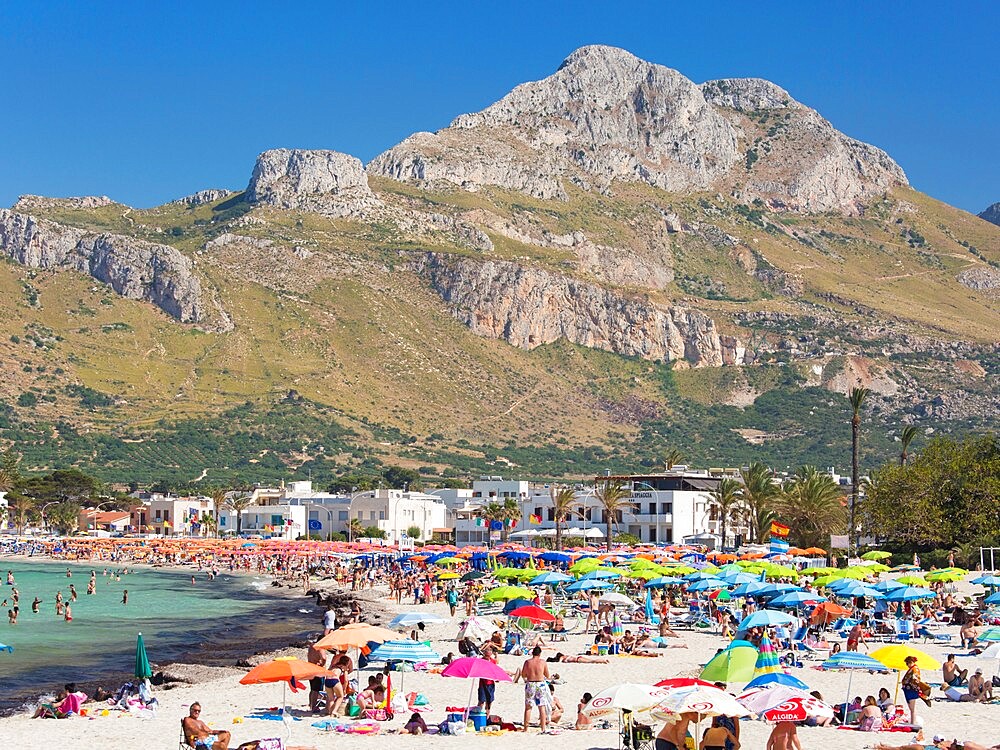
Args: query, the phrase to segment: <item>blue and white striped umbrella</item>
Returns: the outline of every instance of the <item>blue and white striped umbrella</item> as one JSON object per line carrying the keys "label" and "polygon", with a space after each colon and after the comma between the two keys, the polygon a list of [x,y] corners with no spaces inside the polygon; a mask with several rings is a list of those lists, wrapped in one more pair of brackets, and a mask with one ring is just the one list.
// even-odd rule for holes
{"label": "blue and white striped umbrella", "polygon": [[738,585],[731,593],[734,596],[740,596],[744,597],[751,596],[758,596],[762,590],[767,588],[769,584],[764,583],[757,581],[753,581]]}
{"label": "blue and white striped umbrella", "polygon": [[852,651],[844,651],[832,655],[819,667],[823,669],[845,669],[850,670],[847,688],[847,697],[845,701],[845,705],[850,702],[851,686],[854,670],[862,670],[887,674],[890,670],[885,665],[868,655]]}
{"label": "blue and white striped umbrella", "polygon": [[432,661],[439,661],[441,656],[424,643],[410,640],[399,640],[397,641],[387,641],[381,644],[370,653],[368,659],[375,661],[405,661],[409,662]]}
{"label": "blue and white striped umbrella", "polygon": [[413,627],[421,623],[426,624],[437,624],[450,622],[449,619],[437,614],[431,613],[404,613],[397,616],[390,621],[388,625],[390,629]]}
{"label": "blue and white striped umbrella", "polygon": [[771,600],[767,605],[773,607],[782,607],[797,608],[806,604],[822,601],[825,597],[812,593],[794,591],[783,594]]}

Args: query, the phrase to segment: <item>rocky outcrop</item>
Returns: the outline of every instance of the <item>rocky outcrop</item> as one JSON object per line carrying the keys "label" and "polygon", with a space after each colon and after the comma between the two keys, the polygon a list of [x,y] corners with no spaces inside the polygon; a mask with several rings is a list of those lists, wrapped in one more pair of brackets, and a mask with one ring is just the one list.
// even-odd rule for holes
{"label": "rocky outcrop", "polygon": [[192,262],[177,249],[115,234],[97,234],[39,219],[29,215],[2,209],[0,213],[0,253],[25,266],[44,269],[68,268],[82,272],[109,285],[119,294],[130,299],[149,301],[183,323],[203,323],[206,318],[200,283],[192,268]]}
{"label": "rocky outcrop", "polygon": [[205,189],[171,202],[174,204],[179,204],[191,207],[195,207],[201,205],[218,201],[228,197],[234,195],[235,191],[220,189]]}
{"label": "rocky outcrop", "polygon": [[[809,211],[859,211],[861,202],[907,180],[901,169],[881,150],[842,135],[817,113],[793,100],[782,88],[761,79],[725,79],[698,86],[675,70],[641,60],[620,48],[591,46],[574,51],[554,74],[540,81],[525,83],[485,110],[455,118],[450,127],[436,133],[417,133],[374,159],[368,170],[399,180],[424,184],[449,183],[471,191],[492,184],[546,199],[565,198],[567,183],[607,192],[615,181],[644,182],[668,191],[725,190],[744,200],[767,199],[773,207]],[[780,113],[769,123],[765,123],[764,113]]]}
{"label": "rocky outcrop", "polygon": [[986,221],[994,224],[1000,226],[1000,202],[993,204],[977,215]]}
{"label": "rocky outcrop", "polygon": [[996,289],[1000,288],[1000,270],[992,267],[982,266],[975,266],[959,273],[956,278],[958,282],[975,291],[980,291]]}
{"label": "rocky outcrop", "polygon": [[20,196],[12,209],[16,211],[46,210],[57,209],[92,209],[117,204],[107,196],[89,196],[62,198],[54,198],[29,194]]}
{"label": "rocky outcrop", "polygon": [[507,262],[492,261],[480,262],[456,256],[428,252],[414,261],[414,268],[448,304],[453,314],[478,335],[504,340],[517,347],[529,349],[564,338],[575,344],[650,360],[679,361],[694,366],[719,366],[745,363],[747,355],[744,345],[735,338],[720,334],[711,318],[696,310],[680,306],[660,307],[645,299],[625,297],[613,291],[568,277]]}
{"label": "rocky outcrop", "polygon": [[247,190],[247,197],[250,202],[285,209],[301,209],[338,217],[356,215],[378,203],[368,185],[367,176],[361,161],[349,155],[334,151],[274,149],[264,152],[258,156]]}

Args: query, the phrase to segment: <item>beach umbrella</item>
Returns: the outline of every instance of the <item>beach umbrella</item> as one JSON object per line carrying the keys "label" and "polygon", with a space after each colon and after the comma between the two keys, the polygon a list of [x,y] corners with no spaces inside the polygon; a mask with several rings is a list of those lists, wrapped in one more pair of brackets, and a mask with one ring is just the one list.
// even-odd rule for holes
{"label": "beach umbrella", "polygon": [[732,595],[744,597],[750,596],[751,597],[760,595],[760,591],[767,589],[770,585],[755,580],[738,585],[731,591]]}
{"label": "beach umbrella", "polygon": [[297,691],[305,682],[314,677],[331,677],[332,673],[318,665],[292,657],[279,657],[271,661],[266,662],[255,667],[238,681],[245,685],[281,682],[283,687],[282,694],[282,706],[284,709],[286,686],[290,685]]}
{"label": "beach umbrella", "polygon": [[322,650],[344,650],[350,648],[361,648],[371,642],[381,642],[398,638],[399,634],[388,629],[364,623],[352,623],[343,626],[326,635],[314,644],[315,648]]}
{"label": "beach umbrella", "polygon": [[566,587],[566,592],[573,593],[581,591],[596,590],[604,590],[613,589],[614,585],[607,581],[603,580],[581,580]]}
{"label": "beach umbrella", "polygon": [[991,588],[1000,587],[1000,576],[984,574],[972,580],[971,583],[980,585]]}
{"label": "beach umbrella", "polygon": [[460,578],[460,574],[456,572],[440,571],[435,574],[435,577],[439,580],[454,580]]}
{"label": "beach umbrella", "polygon": [[758,646],[758,656],[755,663],[754,678],[758,676],[782,671],[779,662],[778,655],[774,647],[769,638],[766,635],[762,637]]}
{"label": "beach umbrella", "polygon": [[910,656],[916,657],[918,667],[923,670],[937,670],[941,668],[941,663],[924,652],[904,644],[895,644],[880,648],[870,654],[872,658],[893,670],[897,671],[896,695],[894,702],[898,699],[899,684],[902,672],[906,671],[908,667],[904,660]]}
{"label": "beach umbrella", "polygon": [[907,586],[922,587],[926,587],[927,581],[922,576],[916,575],[905,575],[897,578],[895,583]]}
{"label": "beach umbrella", "polygon": [[737,701],[754,714],[758,714],[767,721],[779,722],[786,721],[796,722],[803,721],[811,717],[818,718],[833,718],[833,709],[804,690],[781,685],[774,685],[764,688],[755,688],[745,692],[738,697]]}
{"label": "beach umbrella", "polygon": [[445,558],[438,559],[434,561],[434,564],[441,566],[443,565],[448,566],[460,564],[465,561],[461,559],[456,557],[443,557]]}
{"label": "beach umbrella", "polygon": [[677,715],[685,713],[696,713],[695,737],[701,736],[700,723],[704,717],[717,716],[728,716],[736,718],[747,716],[751,713],[728,693],[714,686],[695,686],[669,689],[666,696],[653,710],[654,717],[659,718],[658,714]]}
{"label": "beach umbrella", "polygon": [[829,670],[840,669],[849,670],[849,678],[847,686],[847,696],[844,704],[850,703],[851,686],[854,670],[885,673],[889,671],[888,667],[871,656],[852,651],[844,651],[830,656],[820,667]]}
{"label": "beach umbrella", "polygon": [[521,607],[531,606],[535,606],[534,600],[519,598],[509,600],[505,603],[502,611],[504,615],[509,615],[512,611]]}
{"label": "beach umbrella", "polygon": [[766,687],[772,684],[777,684],[797,688],[803,690],[809,690],[809,686],[805,683],[792,675],[780,671],[763,674],[754,678],[751,682],[746,685],[746,689],[761,687]]}
{"label": "beach umbrella", "polygon": [[996,642],[1000,641],[1000,627],[991,627],[986,629],[978,636],[977,640],[983,642]]}
{"label": "beach umbrella", "polygon": [[852,610],[830,601],[825,601],[818,604],[813,610],[810,616],[810,621],[814,624],[822,623],[826,624],[839,618],[850,614]]}
{"label": "beach umbrella", "polygon": [[878,563],[870,563],[864,566],[864,568],[870,571],[877,573],[883,573],[887,572],[891,570],[888,566]]}
{"label": "beach umbrella", "polygon": [[573,577],[563,573],[551,571],[546,571],[534,577],[528,584],[532,586],[543,585],[554,585],[565,582],[572,581]]}
{"label": "beach umbrella", "polygon": [[802,587],[793,584],[781,583],[771,583],[765,584],[765,588],[758,591],[758,596],[765,597],[771,597],[795,591],[801,591]]}
{"label": "beach umbrella", "polygon": [[838,576],[824,575],[814,579],[813,585],[818,588],[826,588],[836,581],[843,580]]}
{"label": "beach umbrella", "polygon": [[886,600],[892,602],[903,602],[931,598],[935,596],[934,592],[928,589],[918,588],[908,586],[901,589],[894,589],[884,596]]}
{"label": "beach umbrella", "polygon": [[518,607],[507,613],[509,617],[520,618],[524,618],[536,622],[551,622],[555,620],[554,615],[542,608],[532,604],[532,605]]}
{"label": "beach umbrella", "polygon": [[[512,682],[510,675],[496,664],[488,660],[475,657],[462,657],[452,661],[441,673],[443,677],[463,678],[472,680],[468,704],[471,704],[477,684],[476,679],[488,679],[497,682]],[[466,707],[465,715],[466,721],[468,709]]]}
{"label": "beach umbrella", "polygon": [[538,556],[538,559],[547,562],[568,562],[572,560],[572,556],[563,552],[554,551],[552,552],[546,552]]}
{"label": "beach umbrella", "polygon": [[[436,662],[440,660],[440,655],[424,643],[406,639],[404,640],[387,641],[381,644],[370,653],[368,658],[372,661],[397,661],[413,663],[420,662]],[[400,683],[400,694],[403,694],[403,678],[401,672]]]}
{"label": "beach umbrella", "polygon": [[992,594],[984,599],[984,602],[989,605],[1000,604],[1000,591]]}
{"label": "beach umbrella", "polygon": [[771,565],[764,569],[768,579],[775,578],[781,578],[785,577],[794,579],[799,577],[799,572],[793,568],[788,566],[776,565]]}
{"label": "beach umbrella", "polygon": [[755,582],[759,582],[756,576],[743,572],[726,571],[719,574],[718,578],[724,581],[729,585],[737,585]]}
{"label": "beach umbrella", "polygon": [[134,676],[140,679],[147,679],[152,677],[152,672],[141,632],[137,636],[135,660]]}
{"label": "beach umbrella", "polygon": [[694,686],[715,687],[713,683],[696,678],[688,678],[678,677],[676,678],[668,678],[655,683],[655,686],[668,689],[690,687]]}
{"label": "beach umbrella", "polygon": [[813,603],[821,601],[823,597],[814,593],[800,592],[788,592],[772,599],[767,605],[770,606],[798,608],[808,603]]}
{"label": "beach umbrella", "polygon": [[489,638],[496,628],[495,624],[490,620],[482,617],[470,616],[463,621],[460,625],[457,636],[459,640],[467,637],[477,641],[481,641]]}
{"label": "beach umbrella", "polygon": [[729,585],[726,581],[712,577],[696,580],[687,587],[689,592],[696,592],[720,589],[725,588]]}
{"label": "beach umbrella", "polygon": [[887,593],[898,588],[904,588],[907,584],[897,580],[885,579],[874,585],[873,588],[883,593]]}
{"label": "beach umbrella", "polygon": [[715,682],[745,682],[753,678],[758,655],[758,650],[751,645],[726,648],[714,656],[705,666],[699,676],[703,680]]}
{"label": "beach umbrella", "polygon": [[589,716],[597,716],[606,715],[616,711],[646,711],[659,704],[668,694],[666,690],[652,685],[631,683],[623,683],[606,688],[595,694],[583,709],[584,713]]}
{"label": "beach umbrella", "polygon": [[967,570],[959,568],[947,568],[930,572],[926,576],[927,580],[936,582],[938,581],[951,582],[960,580],[969,574]]}
{"label": "beach umbrella", "polygon": [[887,595],[871,586],[867,586],[856,581],[850,580],[847,585],[839,589],[836,593],[840,596],[856,598],[857,597],[862,597],[874,599],[884,599]]}
{"label": "beach umbrella", "polygon": [[460,581],[467,582],[481,579],[489,575],[488,573],[484,571],[473,570],[468,572],[467,572],[461,576]]}
{"label": "beach umbrella", "polygon": [[638,605],[625,595],[615,592],[602,595],[598,600],[600,603],[611,604],[618,606],[624,606],[637,609]]}
{"label": "beach umbrella", "polygon": [[450,622],[449,619],[437,614],[413,612],[400,614],[395,617],[388,623],[388,627],[398,629],[414,627],[419,624],[437,624]]}
{"label": "beach umbrella", "polygon": [[893,554],[886,551],[877,550],[873,550],[862,555],[861,558],[865,560],[872,560],[876,561],[890,558]]}
{"label": "beach umbrella", "polygon": [[514,586],[500,586],[489,591],[484,595],[483,599],[490,602],[503,601],[518,598],[534,599],[534,592],[527,588]]}
{"label": "beach umbrella", "polygon": [[753,613],[740,622],[739,630],[744,631],[756,627],[770,627],[780,625],[788,625],[797,623],[797,619],[794,617],[785,613],[767,609],[763,609]]}

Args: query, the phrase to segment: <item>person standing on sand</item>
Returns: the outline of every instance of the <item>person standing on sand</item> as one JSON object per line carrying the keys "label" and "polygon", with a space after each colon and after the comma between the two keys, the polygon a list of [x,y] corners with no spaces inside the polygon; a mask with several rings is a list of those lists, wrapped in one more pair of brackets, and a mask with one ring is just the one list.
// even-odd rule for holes
{"label": "person standing on sand", "polygon": [[[316,712],[318,709],[319,700],[324,691],[324,681],[323,677],[315,677],[310,679],[309,705],[311,711]],[[314,644],[310,644],[307,653],[307,662],[325,669],[327,656],[324,651],[315,648]]]}
{"label": "person standing on sand", "polygon": [[797,734],[797,727],[795,723],[786,721],[782,721],[775,725],[768,739],[766,750],[803,750]]}
{"label": "person standing on sand", "polygon": [[514,683],[523,678],[525,685],[523,731],[529,731],[532,710],[537,707],[539,714],[539,721],[540,731],[544,733],[547,729],[549,713],[552,704],[551,693],[548,684],[550,677],[547,664],[541,657],[542,651],[541,647],[536,645],[533,649],[531,657],[525,661],[514,677]]}
{"label": "person standing on sand", "polygon": [[686,746],[686,741],[689,724],[698,718],[696,713],[687,712],[679,714],[675,721],[666,723],[661,729],[655,740],[655,750],[683,750]]}
{"label": "person standing on sand", "polygon": [[332,602],[328,604],[323,616],[324,636],[332,632],[336,629],[336,612]]}

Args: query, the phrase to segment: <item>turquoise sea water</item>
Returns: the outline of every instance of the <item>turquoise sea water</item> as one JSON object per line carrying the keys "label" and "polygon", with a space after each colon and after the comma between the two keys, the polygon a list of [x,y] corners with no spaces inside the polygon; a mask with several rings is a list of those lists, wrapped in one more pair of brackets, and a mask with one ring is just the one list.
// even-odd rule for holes
{"label": "turquoise sea water", "polygon": [[[181,658],[210,662],[223,653],[233,658],[254,652],[255,637],[262,629],[275,636],[283,619],[287,621],[289,638],[303,629],[303,615],[288,617],[304,604],[263,596],[256,589],[267,589],[269,580],[223,574],[209,582],[205,573],[196,574],[196,585],[192,585],[190,572],[138,568],[116,581],[112,573],[121,567],[108,568],[108,576],[103,565],[27,562],[14,558],[0,558],[0,599],[10,598],[11,586],[5,584],[7,571],[12,569],[20,595],[18,623],[12,626],[6,621],[10,600],[0,616],[0,643],[15,647],[14,653],[0,652],[0,711],[10,710],[28,694],[49,691],[67,681],[94,683],[100,676],[133,671],[136,636],[142,632],[151,663],[163,663]],[[64,601],[70,601],[69,583],[75,586],[79,599],[71,603],[73,621],[68,623],[55,612],[55,592],[62,591]],[[86,595],[91,569],[97,572],[96,594]],[[37,595],[42,601],[38,614],[31,613],[31,603]],[[122,594],[128,589],[128,605],[122,605]],[[69,566],[73,577],[65,576]],[[105,687],[118,687],[110,682]]]}

